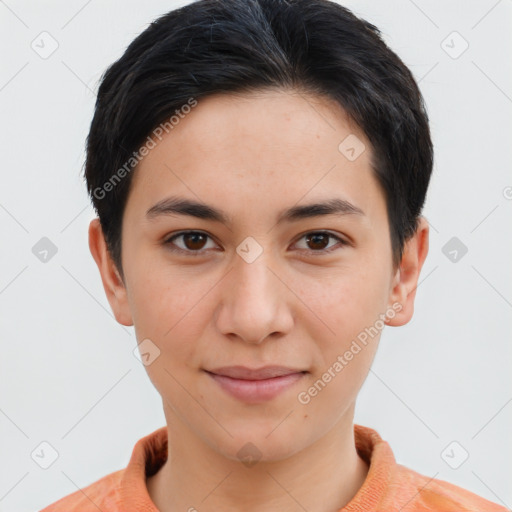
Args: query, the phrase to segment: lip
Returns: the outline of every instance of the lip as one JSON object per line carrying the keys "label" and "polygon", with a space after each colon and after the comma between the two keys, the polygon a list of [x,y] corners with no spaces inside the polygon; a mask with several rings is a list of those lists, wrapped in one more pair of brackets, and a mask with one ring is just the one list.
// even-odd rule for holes
{"label": "lip", "polygon": [[283,376],[291,374],[303,372],[305,370],[273,365],[275,366],[267,366],[256,369],[252,369],[244,366],[226,366],[206,371],[214,374],[234,378],[232,379],[253,380],[260,380]]}
{"label": "lip", "polygon": [[259,403],[270,400],[290,387],[303,378],[307,371],[279,366],[269,366],[257,369],[253,369],[241,366],[233,366],[219,368],[210,371],[204,370],[223,390],[239,400],[249,403]]}

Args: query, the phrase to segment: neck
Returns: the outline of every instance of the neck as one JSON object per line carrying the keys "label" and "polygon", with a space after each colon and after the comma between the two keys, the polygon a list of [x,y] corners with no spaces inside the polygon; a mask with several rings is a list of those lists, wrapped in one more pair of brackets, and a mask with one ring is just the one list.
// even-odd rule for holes
{"label": "neck", "polygon": [[362,485],[367,475],[368,466],[358,455],[355,447],[353,425],[353,407],[325,435],[306,448],[283,460],[275,461],[260,461],[250,467],[222,456],[199,439],[181,423],[168,422],[168,459],[156,474],[147,480],[148,492],[160,512],[175,512],[179,510],[199,510],[203,512],[220,510],[228,512],[243,510],[249,512],[264,510],[284,512],[288,511],[331,512],[340,510],[352,499]]}

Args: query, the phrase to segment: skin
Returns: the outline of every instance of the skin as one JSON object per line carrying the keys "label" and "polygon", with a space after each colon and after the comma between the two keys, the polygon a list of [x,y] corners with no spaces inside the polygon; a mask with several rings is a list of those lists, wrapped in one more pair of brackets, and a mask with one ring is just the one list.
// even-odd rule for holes
{"label": "skin", "polygon": [[[380,335],[374,338],[306,405],[296,399],[326,372],[365,327],[370,326],[395,303],[402,309],[385,323],[394,326],[406,324],[412,316],[417,280],[428,250],[428,223],[421,217],[415,235],[407,241],[399,268],[393,267],[385,198],[371,168],[371,147],[363,132],[348,119],[341,107],[327,98],[276,89],[241,95],[215,95],[199,101],[197,106],[145,157],[134,174],[122,225],[122,250],[123,282],[107,250],[98,219],[90,222],[89,247],[98,266],[108,300],[119,324],[134,325],[138,342],[149,338],[162,352],[146,369],[162,399],[169,439],[169,460],[147,482],[150,496],[161,512],[196,509],[203,511],[308,511],[331,512],[349,503],[363,483],[369,468],[355,450],[353,427],[355,401],[375,355]],[[278,396],[264,403],[247,404],[225,393],[202,369],[237,364],[255,368],[274,363],[306,370],[310,373]],[[156,202],[173,194],[211,204],[231,217],[232,225],[187,216],[169,215],[148,221],[144,214]],[[320,216],[276,225],[277,214],[285,208],[340,197],[359,207],[365,215]],[[354,133],[367,148],[355,161],[350,161],[337,149],[342,139]],[[235,250],[250,235],[264,250],[256,260],[248,264]],[[249,441],[261,452],[261,458],[252,468],[241,463],[236,453]],[[186,252],[172,252],[165,241],[181,230],[197,230],[209,236],[196,242],[183,236],[173,240],[176,248]],[[351,243],[342,246],[335,237],[313,243],[304,235],[324,229]]]}

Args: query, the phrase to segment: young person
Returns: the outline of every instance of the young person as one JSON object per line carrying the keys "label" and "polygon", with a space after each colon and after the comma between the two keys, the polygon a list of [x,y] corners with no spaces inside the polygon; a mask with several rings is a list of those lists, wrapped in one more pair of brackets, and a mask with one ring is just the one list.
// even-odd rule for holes
{"label": "young person", "polygon": [[134,325],[142,360],[162,400],[167,425],[137,441],[128,465],[45,508],[44,512],[100,510],[105,512],[248,511],[505,511],[502,507],[446,481],[432,479],[396,463],[390,447],[373,428],[353,424],[355,400],[372,364],[383,325],[400,326],[411,320],[419,275],[428,251],[428,225],[421,213],[433,165],[433,150],[423,98],[408,68],[384,43],[377,28],[336,3],[325,0],[200,0],[163,15],[140,34],[103,76],[87,144],[85,178],[98,217],[90,223],[89,244],[115,317],[122,325]]}

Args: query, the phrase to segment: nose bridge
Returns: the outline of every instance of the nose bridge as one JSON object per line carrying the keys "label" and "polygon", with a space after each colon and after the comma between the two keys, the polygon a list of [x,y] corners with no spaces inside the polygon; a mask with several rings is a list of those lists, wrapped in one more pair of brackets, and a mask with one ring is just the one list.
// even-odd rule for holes
{"label": "nose bridge", "polygon": [[222,292],[221,309],[218,319],[218,328],[225,334],[235,334],[247,342],[258,343],[271,333],[278,332],[283,332],[290,327],[291,317],[286,307],[283,285],[270,269],[273,265],[270,256],[270,251],[261,251],[254,259],[246,256],[255,249],[249,243],[248,247],[241,243],[237,251],[229,280]]}

